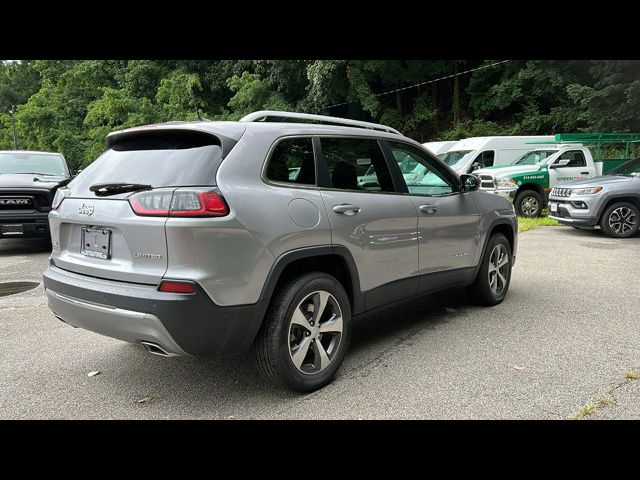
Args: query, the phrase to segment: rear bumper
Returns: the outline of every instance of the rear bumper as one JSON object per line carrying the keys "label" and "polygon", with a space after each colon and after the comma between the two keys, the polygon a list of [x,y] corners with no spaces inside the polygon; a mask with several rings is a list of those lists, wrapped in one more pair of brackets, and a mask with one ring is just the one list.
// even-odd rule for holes
{"label": "rear bumper", "polygon": [[[0,214],[0,238],[22,238],[47,237],[50,235],[49,230],[48,213],[36,213],[38,214],[22,215],[14,215]],[[23,234],[6,234],[2,233],[3,229],[1,227],[3,225],[22,225]]]}
{"label": "rear bumper", "polygon": [[50,308],[58,318],[74,326],[132,343],[149,342],[157,344],[169,354],[197,356],[229,355],[242,353],[249,349],[260,327],[266,308],[266,300],[252,305],[221,307],[215,304],[198,285],[196,294],[185,295],[160,292],[153,286],[135,284],[99,279],[66,271],[51,265],[42,275]]}

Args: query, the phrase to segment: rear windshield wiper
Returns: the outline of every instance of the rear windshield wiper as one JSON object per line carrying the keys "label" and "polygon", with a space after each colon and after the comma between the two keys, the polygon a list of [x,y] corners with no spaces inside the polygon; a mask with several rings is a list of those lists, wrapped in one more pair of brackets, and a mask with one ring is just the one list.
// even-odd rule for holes
{"label": "rear windshield wiper", "polygon": [[153,189],[152,185],[145,184],[125,183],[97,183],[89,187],[89,190],[93,192],[98,196],[105,196],[128,192],[133,192]]}

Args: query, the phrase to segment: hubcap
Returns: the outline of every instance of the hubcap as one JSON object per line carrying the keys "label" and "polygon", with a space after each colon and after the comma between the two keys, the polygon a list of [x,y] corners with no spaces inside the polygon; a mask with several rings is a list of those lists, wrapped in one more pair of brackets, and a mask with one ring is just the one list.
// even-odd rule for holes
{"label": "hubcap", "polygon": [[522,200],[521,206],[521,210],[525,216],[533,216],[538,213],[539,204],[536,198],[532,197],[527,197]]}
{"label": "hubcap", "polygon": [[502,244],[498,244],[493,249],[489,258],[488,278],[490,290],[496,298],[503,293],[506,287],[507,282],[509,258],[506,247]]}
{"label": "hubcap", "polygon": [[629,207],[618,207],[612,211],[609,217],[609,227],[618,235],[623,235],[634,229],[636,226],[636,215]]}
{"label": "hubcap", "polygon": [[342,335],[343,323],[341,308],[334,296],[328,292],[320,290],[311,293],[304,298],[293,311],[289,327],[289,352],[291,360],[297,369],[306,374],[317,374],[324,370],[330,365],[338,350]]}

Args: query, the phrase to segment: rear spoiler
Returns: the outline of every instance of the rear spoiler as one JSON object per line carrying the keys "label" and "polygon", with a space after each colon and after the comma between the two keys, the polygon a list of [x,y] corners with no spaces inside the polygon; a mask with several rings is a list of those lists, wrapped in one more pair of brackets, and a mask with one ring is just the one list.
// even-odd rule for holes
{"label": "rear spoiler", "polygon": [[156,149],[171,148],[194,148],[209,145],[219,145],[222,150],[222,158],[225,158],[237,143],[241,135],[235,135],[237,139],[208,129],[192,128],[179,128],[162,125],[147,125],[109,133],[106,138],[107,148],[118,150]]}

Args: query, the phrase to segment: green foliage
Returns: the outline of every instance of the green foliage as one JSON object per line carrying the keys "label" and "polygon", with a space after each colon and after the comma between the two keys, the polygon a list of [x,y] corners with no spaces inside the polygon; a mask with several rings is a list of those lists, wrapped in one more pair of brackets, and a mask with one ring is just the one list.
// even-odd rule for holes
{"label": "green foliage", "polygon": [[238,119],[250,112],[258,110],[271,110],[292,111],[291,105],[286,102],[282,94],[269,88],[268,83],[261,79],[259,75],[244,71],[241,76],[235,75],[228,79],[227,83],[230,90],[236,94],[228,101],[228,106],[232,109],[234,113],[230,115],[230,119]]}
{"label": "green foliage", "polygon": [[470,136],[608,131],[640,131],[640,62],[631,60],[565,61],[520,60],[460,75],[457,82],[450,78],[408,89],[404,87],[494,62],[490,60],[229,60],[213,61],[191,60],[105,60],[26,60],[0,63],[0,148],[13,148],[10,105],[17,105],[16,118],[19,148],[62,151],[75,168],[87,165],[105,149],[105,135],[114,130],[144,124],[175,120],[196,120],[200,115],[212,119],[236,119],[255,110],[272,109],[326,114],[387,124],[420,141],[466,138]]}

